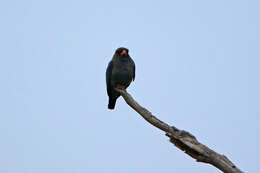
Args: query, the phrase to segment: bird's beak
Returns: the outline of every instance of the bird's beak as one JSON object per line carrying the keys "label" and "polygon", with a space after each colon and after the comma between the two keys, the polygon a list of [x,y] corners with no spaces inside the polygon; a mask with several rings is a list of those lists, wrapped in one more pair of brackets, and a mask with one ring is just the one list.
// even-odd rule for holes
{"label": "bird's beak", "polygon": [[123,55],[127,55],[127,54],[126,50],[124,50],[120,53],[121,57]]}

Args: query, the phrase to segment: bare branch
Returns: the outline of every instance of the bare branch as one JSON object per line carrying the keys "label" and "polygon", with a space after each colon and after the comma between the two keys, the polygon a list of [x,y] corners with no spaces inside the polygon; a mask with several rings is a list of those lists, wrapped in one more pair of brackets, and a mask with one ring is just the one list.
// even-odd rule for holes
{"label": "bare branch", "polygon": [[197,140],[193,135],[186,131],[177,129],[176,127],[172,126],[170,126],[157,118],[150,112],[146,109],[138,104],[126,90],[123,90],[115,88],[115,90],[119,92],[122,96],[128,105],[134,109],[137,112],[147,121],[154,126],[160,129],[165,132],[166,132],[166,136],[170,137],[170,142],[190,156],[195,159],[199,162],[207,163],[212,165],[219,169],[225,173],[242,173],[242,171],[238,168],[225,156],[217,153],[206,146],[197,141]]}

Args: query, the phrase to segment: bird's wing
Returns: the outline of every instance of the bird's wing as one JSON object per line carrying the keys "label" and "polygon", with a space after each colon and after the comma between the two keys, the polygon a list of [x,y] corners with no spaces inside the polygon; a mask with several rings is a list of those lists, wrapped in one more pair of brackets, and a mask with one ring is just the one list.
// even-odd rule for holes
{"label": "bird's wing", "polygon": [[133,61],[133,82],[135,79],[135,63]]}
{"label": "bird's wing", "polygon": [[136,67],[135,69],[135,64],[133,60],[132,59],[131,57],[130,60],[130,61],[132,65],[133,69],[133,82],[135,79],[135,71]]}
{"label": "bird's wing", "polygon": [[112,90],[111,85],[111,79],[113,66],[113,62],[111,61],[110,61],[106,70],[106,77],[107,91],[108,96],[112,95],[111,94],[111,88]]}

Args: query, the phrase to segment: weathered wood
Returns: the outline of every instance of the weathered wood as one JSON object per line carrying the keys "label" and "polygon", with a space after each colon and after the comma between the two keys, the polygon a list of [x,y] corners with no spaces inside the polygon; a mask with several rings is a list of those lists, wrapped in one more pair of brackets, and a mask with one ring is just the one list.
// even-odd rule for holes
{"label": "weathered wood", "polygon": [[147,121],[154,126],[165,132],[166,132],[166,136],[170,137],[170,142],[190,156],[195,159],[199,162],[207,163],[212,165],[219,169],[225,173],[242,173],[242,171],[233,164],[226,156],[219,154],[216,152],[210,149],[206,146],[197,141],[197,139],[193,135],[186,131],[177,129],[176,127],[172,126],[171,126],[155,117],[153,114],[146,109],[138,104],[126,90],[116,89],[114,90],[117,90],[121,95],[129,106],[131,107],[137,112]]}

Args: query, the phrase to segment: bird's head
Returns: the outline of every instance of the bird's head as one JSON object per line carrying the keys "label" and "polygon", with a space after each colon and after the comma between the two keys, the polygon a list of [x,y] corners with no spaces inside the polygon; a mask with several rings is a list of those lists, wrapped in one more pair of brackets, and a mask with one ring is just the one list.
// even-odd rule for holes
{"label": "bird's head", "polygon": [[119,57],[128,57],[129,55],[128,54],[129,50],[127,48],[121,47],[117,49],[116,48],[115,55],[117,55]]}
{"label": "bird's head", "polygon": [[117,61],[120,60],[118,61],[124,62],[128,62],[130,58],[129,53],[128,55],[129,50],[127,48],[121,47],[117,49],[116,49],[113,59]]}

